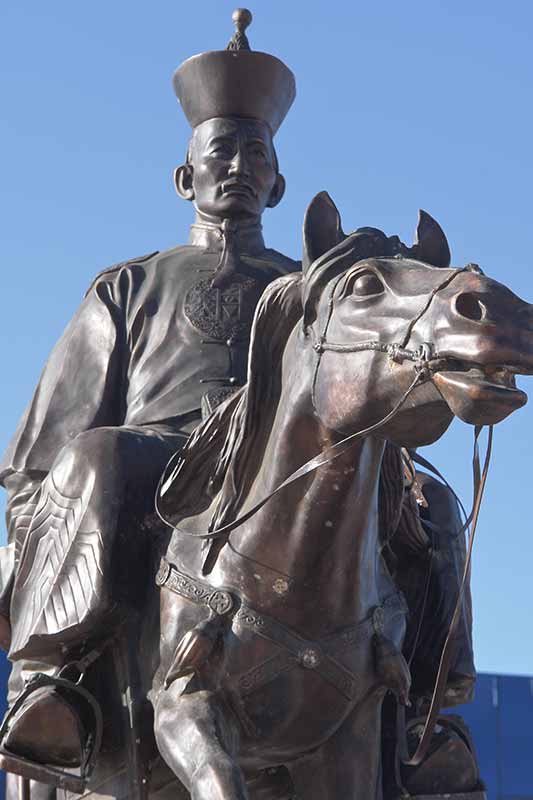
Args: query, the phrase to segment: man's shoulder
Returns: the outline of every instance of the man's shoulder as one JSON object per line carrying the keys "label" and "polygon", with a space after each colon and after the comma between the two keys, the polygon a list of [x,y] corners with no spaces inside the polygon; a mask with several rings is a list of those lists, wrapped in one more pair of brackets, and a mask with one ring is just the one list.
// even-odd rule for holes
{"label": "man's shoulder", "polygon": [[[95,277],[87,290],[87,295],[100,284],[120,281],[122,276],[133,276],[138,272],[137,267],[142,274],[141,279],[142,284],[145,275],[152,274],[153,277],[166,274],[168,266],[174,268],[177,262],[187,262],[192,259],[196,261],[203,256],[203,253],[199,255],[198,248],[190,245],[182,245],[163,251],[153,251],[147,254],[116,263],[100,271]],[[269,267],[273,267],[280,276],[301,270],[301,263],[271,248],[266,248],[257,259]]]}
{"label": "man's shoulder", "polygon": [[143,272],[150,272],[152,268],[156,269],[157,265],[160,261],[165,261],[179,259],[186,255],[192,248],[188,245],[184,245],[161,251],[157,250],[141,256],[125,260],[112,265],[100,271],[95,277],[88,288],[87,295],[99,284],[103,282],[116,281],[123,273],[131,273],[135,271],[137,267],[141,267]]}
{"label": "man's shoulder", "polygon": [[144,264],[159,254],[159,251],[151,251],[153,252],[137,257],[128,259],[124,261],[118,262],[98,272],[89,287],[86,294],[89,294],[93,288],[101,282],[118,276],[122,270],[139,265]]}

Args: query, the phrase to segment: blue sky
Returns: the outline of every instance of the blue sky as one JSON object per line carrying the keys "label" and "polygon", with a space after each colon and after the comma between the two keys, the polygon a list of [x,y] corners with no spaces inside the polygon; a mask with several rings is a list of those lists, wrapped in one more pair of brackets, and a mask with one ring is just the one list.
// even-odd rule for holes
{"label": "blue sky", "polygon": [[[297,79],[298,98],[277,137],[277,150],[289,189],[282,204],[264,216],[266,243],[299,258],[302,218],[314,193],[327,188],[340,209],[345,230],[371,224],[411,242],[419,206],[438,218],[449,238],[455,266],[474,261],[528,300],[533,300],[532,153],[533,4],[525,2],[378,2],[372,3],[262,0],[251,5],[255,20],[249,32],[252,47],[276,54],[292,67]],[[171,90],[170,77],[176,66],[190,54],[224,47],[231,34],[231,1],[205,0],[200,3],[128,0],[84,3],[4,0],[1,14],[0,207],[3,264],[0,270],[0,331],[4,377],[0,402],[0,447],[4,447],[34,387],[43,363],[96,271],[115,262],[185,242],[192,208],[174,195],[171,170],[184,159],[189,130]],[[495,435],[495,454],[481,516],[473,570],[477,664],[480,670],[533,674],[533,545],[532,541],[533,403],[499,426]],[[469,503],[471,430],[459,422],[429,453]],[[533,380],[522,379],[522,387],[533,389]]]}

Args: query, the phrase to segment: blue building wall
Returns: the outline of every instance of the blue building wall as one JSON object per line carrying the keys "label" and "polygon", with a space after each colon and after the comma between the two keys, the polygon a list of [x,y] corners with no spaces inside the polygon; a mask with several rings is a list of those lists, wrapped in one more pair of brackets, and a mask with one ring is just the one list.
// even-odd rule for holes
{"label": "blue building wall", "polygon": [[[487,785],[489,800],[533,800],[533,678],[479,674],[474,702],[457,710],[465,719],[471,728],[478,753],[482,778]],[[9,669],[5,654],[0,651],[0,687],[6,687]],[[0,800],[5,796],[5,775],[0,769]],[[5,689],[0,691],[0,709],[2,716],[5,709]]]}
{"label": "blue building wall", "polygon": [[471,728],[478,753],[482,777],[487,784],[489,800],[533,800],[533,678],[479,674],[474,702],[458,709]]}

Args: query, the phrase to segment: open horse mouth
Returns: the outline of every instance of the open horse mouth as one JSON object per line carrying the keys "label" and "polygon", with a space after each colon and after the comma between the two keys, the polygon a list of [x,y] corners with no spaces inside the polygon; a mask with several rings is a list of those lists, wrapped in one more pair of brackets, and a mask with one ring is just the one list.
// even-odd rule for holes
{"label": "open horse mouth", "polygon": [[455,359],[446,359],[443,364],[443,368],[436,371],[433,376],[433,381],[453,413],[462,420],[470,424],[483,425],[496,424],[513,412],[527,403],[527,394],[516,387],[515,375],[521,371],[511,366],[487,366]]}

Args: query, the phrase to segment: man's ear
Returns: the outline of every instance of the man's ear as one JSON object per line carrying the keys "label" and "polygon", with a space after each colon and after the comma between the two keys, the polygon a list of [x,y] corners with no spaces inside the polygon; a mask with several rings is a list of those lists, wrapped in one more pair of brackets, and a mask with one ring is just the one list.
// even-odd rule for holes
{"label": "man's ear", "polygon": [[269,199],[267,203],[267,207],[273,208],[277,206],[283,197],[285,192],[286,187],[286,183],[285,179],[282,175],[278,173],[273,189],[271,191]]}
{"label": "man's ear", "polygon": [[177,167],[174,171],[174,182],[177,193],[181,198],[190,201],[194,200],[193,179],[193,168],[191,164],[187,164]]}

